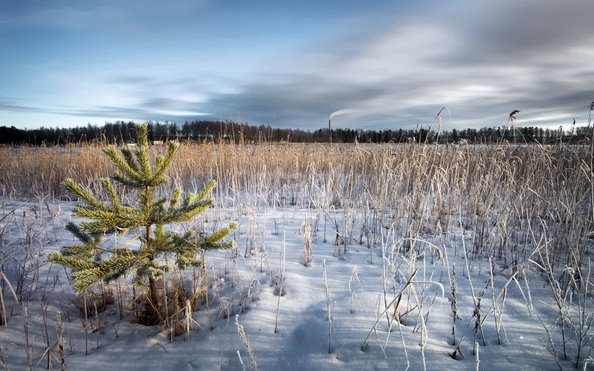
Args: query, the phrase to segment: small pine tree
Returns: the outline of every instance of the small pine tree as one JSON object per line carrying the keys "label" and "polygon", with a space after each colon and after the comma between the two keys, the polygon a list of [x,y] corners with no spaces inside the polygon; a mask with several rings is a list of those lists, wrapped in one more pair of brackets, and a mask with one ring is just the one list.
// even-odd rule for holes
{"label": "small pine tree", "polygon": [[[235,247],[235,243],[222,241],[237,225],[233,223],[204,238],[197,238],[192,230],[180,235],[164,229],[165,225],[185,222],[206,211],[215,202],[208,196],[216,184],[212,179],[200,194],[188,194],[182,199],[182,189],[176,189],[169,200],[157,197],[157,189],[169,182],[167,174],[180,143],[171,142],[165,155],[157,156],[155,165],[150,162],[147,125],[137,125],[137,146],[131,149],[127,147],[121,149],[121,156],[112,145],[103,151],[117,167],[117,173],[110,178],[100,180],[109,202],[101,201],[69,178],[62,183],[66,189],[84,203],[76,206],[73,215],[86,220],[77,225],[71,222],[65,227],[82,243],[71,246],[62,247],[60,253],[53,252],[47,260],[73,269],[73,282],[76,292],[82,293],[101,281],[109,282],[129,273],[134,274],[134,284],[144,286],[148,280],[149,293],[142,322],[153,325],[162,322],[157,282],[172,267],[162,263],[163,257],[170,256],[180,270],[193,266],[201,266],[196,254],[202,250],[227,249]],[[124,236],[131,230],[140,230],[140,248],[134,248],[124,245],[107,247],[102,244],[102,237],[118,233]],[[121,204],[111,180],[121,185],[137,190],[138,199],[135,207]]]}

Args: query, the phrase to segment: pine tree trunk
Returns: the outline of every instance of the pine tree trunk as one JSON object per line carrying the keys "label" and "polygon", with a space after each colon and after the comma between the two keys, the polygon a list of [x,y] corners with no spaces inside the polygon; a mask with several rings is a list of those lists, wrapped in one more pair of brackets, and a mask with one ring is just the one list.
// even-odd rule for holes
{"label": "pine tree trunk", "polygon": [[[156,279],[153,277],[149,277],[149,297],[145,305],[145,313],[144,318],[145,324],[150,325],[156,325],[161,323],[162,318],[161,313],[159,309],[160,303]],[[146,224],[146,243],[149,248],[152,242],[151,239],[151,224]],[[147,197],[147,203],[146,207],[148,210],[151,203],[151,197]],[[154,258],[154,253],[150,255],[149,259],[152,263],[155,257]],[[146,188],[147,194],[150,194],[147,186]]]}
{"label": "pine tree trunk", "polygon": [[149,297],[145,304],[144,325],[157,325],[161,323],[162,319],[159,302],[160,304],[156,279],[150,276],[149,281]]}

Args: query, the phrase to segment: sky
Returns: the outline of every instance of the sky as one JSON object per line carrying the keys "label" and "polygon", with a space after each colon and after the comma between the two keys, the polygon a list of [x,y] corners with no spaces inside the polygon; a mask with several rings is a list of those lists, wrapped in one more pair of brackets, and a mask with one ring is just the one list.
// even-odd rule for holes
{"label": "sky", "polygon": [[209,119],[310,130],[327,127],[331,115],[333,128],[374,129],[409,129],[434,122],[440,109],[443,129],[505,126],[510,112],[517,109],[516,126],[571,127],[574,118],[578,125],[586,125],[594,95],[594,0],[449,0],[387,1],[173,0],[112,0],[96,1],[26,0],[0,2],[0,125],[27,128],[98,125],[119,120],[174,122]]}

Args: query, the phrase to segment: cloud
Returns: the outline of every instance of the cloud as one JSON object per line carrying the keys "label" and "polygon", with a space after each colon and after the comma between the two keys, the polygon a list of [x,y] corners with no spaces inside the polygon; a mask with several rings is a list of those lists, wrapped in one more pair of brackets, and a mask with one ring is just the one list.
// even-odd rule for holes
{"label": "cloud", "polygon": [[594,30],[594,25],[591,20],[591,16],[594,11],[594,2],[573,0],[560,2],[554,0],[530,1],[493,0],[485,2],[486,6],[472,18],[468,19],[458,29],[465,46],[461,53],[457,53],[456,63],[468,63],[485,62],[490,64],[504,62],[509,64],[532,62],[540,63],[556,60],[562,61],[566,57],[562,53],[580,45],[592,48],[592,40],[590,36]]}
{"label": "cloud", "polygon": [[594,76],[591,65],[594,55],[594,23],[588,19],[594,12],[594,3],[577,1],[559,2],[546,0],[537,3],[526,1],[487,1],[486,5],[459,12],[462,2],[450,2],[452,9],[438,8],[435,12],[401,18],[397,24],[374,29],[372,33],[353,35],[348,33],[288,56],[282,61],[290,72],[281,77],[282,84],[273,84],[274,78],[264,78],[259,82],[244,86],[240,94],[217,96],[210,100],[214,111],[219,106],[231,106],[259,120],[272,116],[273,111],[288,127],[304,121],[313,128],[323,127],[330,112],[347,107],[357,109],[357,115],[340,117],[343,124],[361,127],[414,127],[418,121],[430,121],[444,104],[452,110],[452,119],[446,120],[450,126],[496,126],[505,123],[507,114],[514,109],[522,109],[516,124],[557,125],[566,119],[576,117],[584,123],[589,103],[594,99]]}
{"label": "cloud", "polygon": [[[44,24],[57,28],[114,29],[114,34],[128,30],[149,40],[156,34],[161,40],[144,49],[120,49],[108,64],[105,59],[88,62],[88,68],[42,80],[61,96],[50,103],[29,104],[10,100],[0,103],[0,110],[64,113],[68,115],[178,121],[201,118],[228,119],[315,130],[324,127],[333,112],[347,108],[353,111],[334,118],[332,127],[373,128],[415,128],[418,122],[431,122],[441,107],[448,106],[452,117],[444,117],[444,129],[504,125],[510,111],[520,109],[516,125],[559,125],[575,116],[579,123],[585,122],[590,102],[594,100],[594,38],[594,23],[589,19],[594,12],[594,2],[571,0],[560,2],[553,0],[488,0],[471,3],[463,0],[431,1],[409,8],[398,2],[383,2],[368,9],[355,8],[354,2],[338,13],[332,3],[319,10],[324,18],[316,18],[309,2],[293,6],[258,1],[236,14],[216,2],[175,1],[169,8],[153,0],[140,6],[132,2],[107,1],[98,5],[64,2],[35,6],[29,13],[12,5],[0,5],[0,26]],[[202,34],[203,19],[216,24],[228,14],[239,22],[226,22]],[[283,12],[299,12],[308,21],[297,22]],[[259,30],[258,37],[248,37],[251,29]],[[101,57],[101,52],[92,50],[91,55]],[[44,75],[55,72],[44,67]],[[195,42],[187,35],[198,35]],[[64,102],[77,107],[69,109]]]}
{"label": "cloud", "polygon": [[19,104],[8,100],[0,100],[0,111],[4,111],[22,113],[33,113],[90,118],[100,118],[107,121],[126,120],[133,120],[142,122],[149,121],[161,121],[180,122],[196,120],[211,117],[209,113],[201,112],[196,105],[191,102],[187,102],[164,99],[155,99],[144,102],[136,107],[129,106],[106,106],[100,105],[93,107],[83,108],[61,107],[49,107]]}

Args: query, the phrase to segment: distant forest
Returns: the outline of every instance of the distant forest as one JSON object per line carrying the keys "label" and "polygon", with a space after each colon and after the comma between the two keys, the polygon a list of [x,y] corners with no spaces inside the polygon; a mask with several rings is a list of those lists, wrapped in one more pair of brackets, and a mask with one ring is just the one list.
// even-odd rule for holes
{"label": "distant forest", "polygon": [[[583,143],[591,136],[587,127],[576,127],[570,132],[532,127],[467,129],[436,132],[426,125],[422,125],[413,130],[368,130],[339,128],[330,130],[323,128],[312,132],[297,129],[274,128],[269,125],[257,126],[229,121],[192,121],[185,124],[149,122],[149,141],[163,141],[172,140],[202,142],[257,143],[289,142],[296,143],[351,143],[356,141],[363,143],[441,143],[456,143],[462,140],[472,143],[495,143],[504,141],[519,143],[537,143],[548,144],[559,142]],[[107,123],[102,126],[90,125],[72,128],[42,128],[29,130],[0,126],[0,144],[23,145],[62,145],[76,143],[122,144],[132,142],[135,137],[135,123],[118,121],[114,123]]]}

